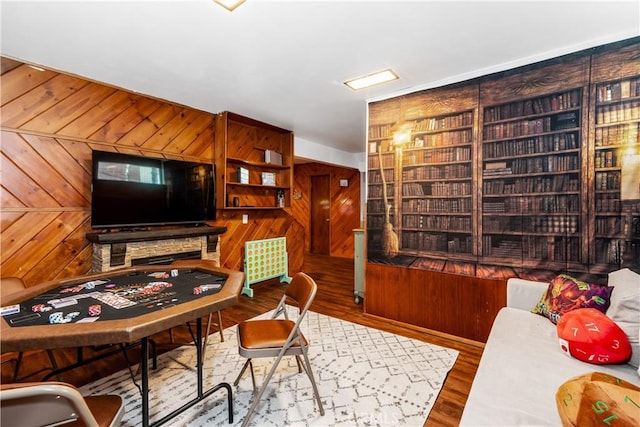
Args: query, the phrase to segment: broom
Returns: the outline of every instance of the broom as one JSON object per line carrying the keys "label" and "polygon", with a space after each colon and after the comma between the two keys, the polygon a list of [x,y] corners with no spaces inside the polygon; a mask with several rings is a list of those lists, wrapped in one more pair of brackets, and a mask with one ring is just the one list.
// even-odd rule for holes
{"label": "broom", "polygon": [[398,254],[399,246],[398,236],[396,234],[393,230],[393,226],[390,222],[390,211],[391,207],[388,201],[387,192],[387,184],[384,172],[381,150],[378,150],[379,164],[382,181],[383,198],[385,210],[384,213],[384,220],[382,232],[382,245],[383,255],[388,258],[393,258]]}

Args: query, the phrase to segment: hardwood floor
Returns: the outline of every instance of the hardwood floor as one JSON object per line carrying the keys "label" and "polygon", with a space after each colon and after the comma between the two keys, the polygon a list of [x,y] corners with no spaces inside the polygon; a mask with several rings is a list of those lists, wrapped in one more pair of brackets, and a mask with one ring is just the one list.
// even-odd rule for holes
{"label": "hardwood floor", "polygon": [[[353,260],[312,254],[307,254],[305,258],[304,271],[315,279],[319,286],[319,291],[311,309],[316,312],[412,338],[458,350],[459,356],[445,383],[424,426],[457,426],[459,422],[483,349],[481,344],[395,323],[363,313],[363,303],[355,304],[353,289]],[[223,324],[225,328],[273,309],[281,296],[285,285],[280,285],[276,279],[253,285],[255,292],[254,298],[242,296],[238,305],[223,312]],[[120,353],[63,374],[62,379],[75,385],[80,386],[110,374],[125,367],[126,363]],[[43,366],[51,366],[46,352],[31,352],[25,355],[19,374],[19,381],[32,381],[41,379],[46,373],[41,371]],[[75,362],[77,355],[76,349],[66,349],[54,351],[58,365],[63,366]],[[2,383],[11,381],[12,363],[2,363]],[[189,340],[187,327],[174,329],[175,340],[181,342]],[[169,333],[162,333],[153,337],[157,343],[169,343]],[[133,349],[128,352],[128,356],[133,363],[139,360],[137,349]],[[84,357],[90,357],[97,352],[92,349],[84,349]],[[214,332],[211,339],[218,339]],[[167,348],[163,346],[159,351]],[[29,374],[38,371],[35,375]]]}

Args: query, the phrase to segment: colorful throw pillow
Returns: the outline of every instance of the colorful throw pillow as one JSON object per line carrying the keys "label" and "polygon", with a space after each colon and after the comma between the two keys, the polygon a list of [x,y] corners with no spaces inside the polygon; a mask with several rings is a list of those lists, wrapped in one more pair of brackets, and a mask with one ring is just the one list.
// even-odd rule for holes
{"label": "colorful throw pillow", "polygon": [[556,324],[561,316],[565,313],[580,308],[595,308],[605,314],[610,304],[610,296],[613,288],[602,285],[594,284],[589,284],[565,274],[562,274],[555,277],[550,283],[547,290],[535,307],[531,312],[547,317],[552,323]]}
{"label": "colorful throw pillow", "polygon": [[625,332],[610,318],[595,308],[585,308],[571,311],[562,315],[557,324],[557,333],[562,351],[569,356],[588,363],[597,364],[614,364],[627,362],[631,356],[631,346]]}
{"label": "colorful throw pillow", "polygon": [[638,410],[638,402],[640,402],[640,387],[621,379],[600,372],[593,372],[572,378],[560,386],[555,396],[556,404],[563,427],[592,426],[640,426],[640,410]]}

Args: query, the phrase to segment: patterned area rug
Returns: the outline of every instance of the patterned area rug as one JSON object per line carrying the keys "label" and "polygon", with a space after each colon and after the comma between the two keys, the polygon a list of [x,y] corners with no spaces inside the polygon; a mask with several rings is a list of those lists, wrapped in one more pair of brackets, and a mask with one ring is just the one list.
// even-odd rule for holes
{"label": "patterned area rug", "polygon": [[[251,426],[369,426],[374,425],[423,426],[443,384],[458,355],[457,351],[344,321],[309,311],[302,329],[311,342],[310,358],[325,410],[325,416],[320,416],[309,379],[304,373],[299,375],[294,357],[283,358],[251,421]],[[158,369],[150,373],[150,402],[152,422],[191,399],[196,381],[194,346],[184,346],[158,356]],[[206,351],[205,364],[205,390],[222,381],[232,384],[246,359],[238,355],[235,326],[224,331],[225,341],[221,343],[215,339],[218,335],[212,334]],[[139,392],[130,379],[128,371],[124,370],[81,388],[83,394],[115,393],[124,397],[126,404],[123,425],[133,427],[141,424],[141,405]],[[164,425],[179,426],[228,426],[226,392],[221,390]],[[234,405],[234,425],[240,425],[250,405],[253,392],[250,373],[246,372],[237,387],[232,386]],[[268,371],[273,359],[255,359],[254,366],[258,388]],[[258,318],[269,318],[269,312]]]}

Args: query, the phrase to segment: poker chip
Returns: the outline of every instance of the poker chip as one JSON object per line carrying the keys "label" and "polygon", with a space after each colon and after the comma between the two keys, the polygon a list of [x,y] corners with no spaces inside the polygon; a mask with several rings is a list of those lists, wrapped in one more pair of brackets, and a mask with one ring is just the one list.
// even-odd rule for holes
{"label": "poker chip", "polygon": [[75,318],[80,315],[80,312],[76,311],[77,312],[72,312],[67,314],[65,317],[65,319],[73,320]]}
{"label": "poker chip", "polygon": [[62,321],[65,319],[64,318],[64,314],[61,312],[55,312],[49,315],[49,323],[51,324],[55,324],[66,323]]}
{"label": "poker chip", "polygon": [[193,294],[195,295],[199,295],[203,293],[202,289],[198,286],[199,287],[194,287],[193,290]]}
{"label": "poker chip", "polygon": [[37,304],[32,306],[32,312],[43,312],[46,307],[44,304]]}
{"label": "poker chip", "polygon": [[88,307],[88,314],[93,317],[96,317],[101,315],[101,305],[99,304],[95,304]]}

